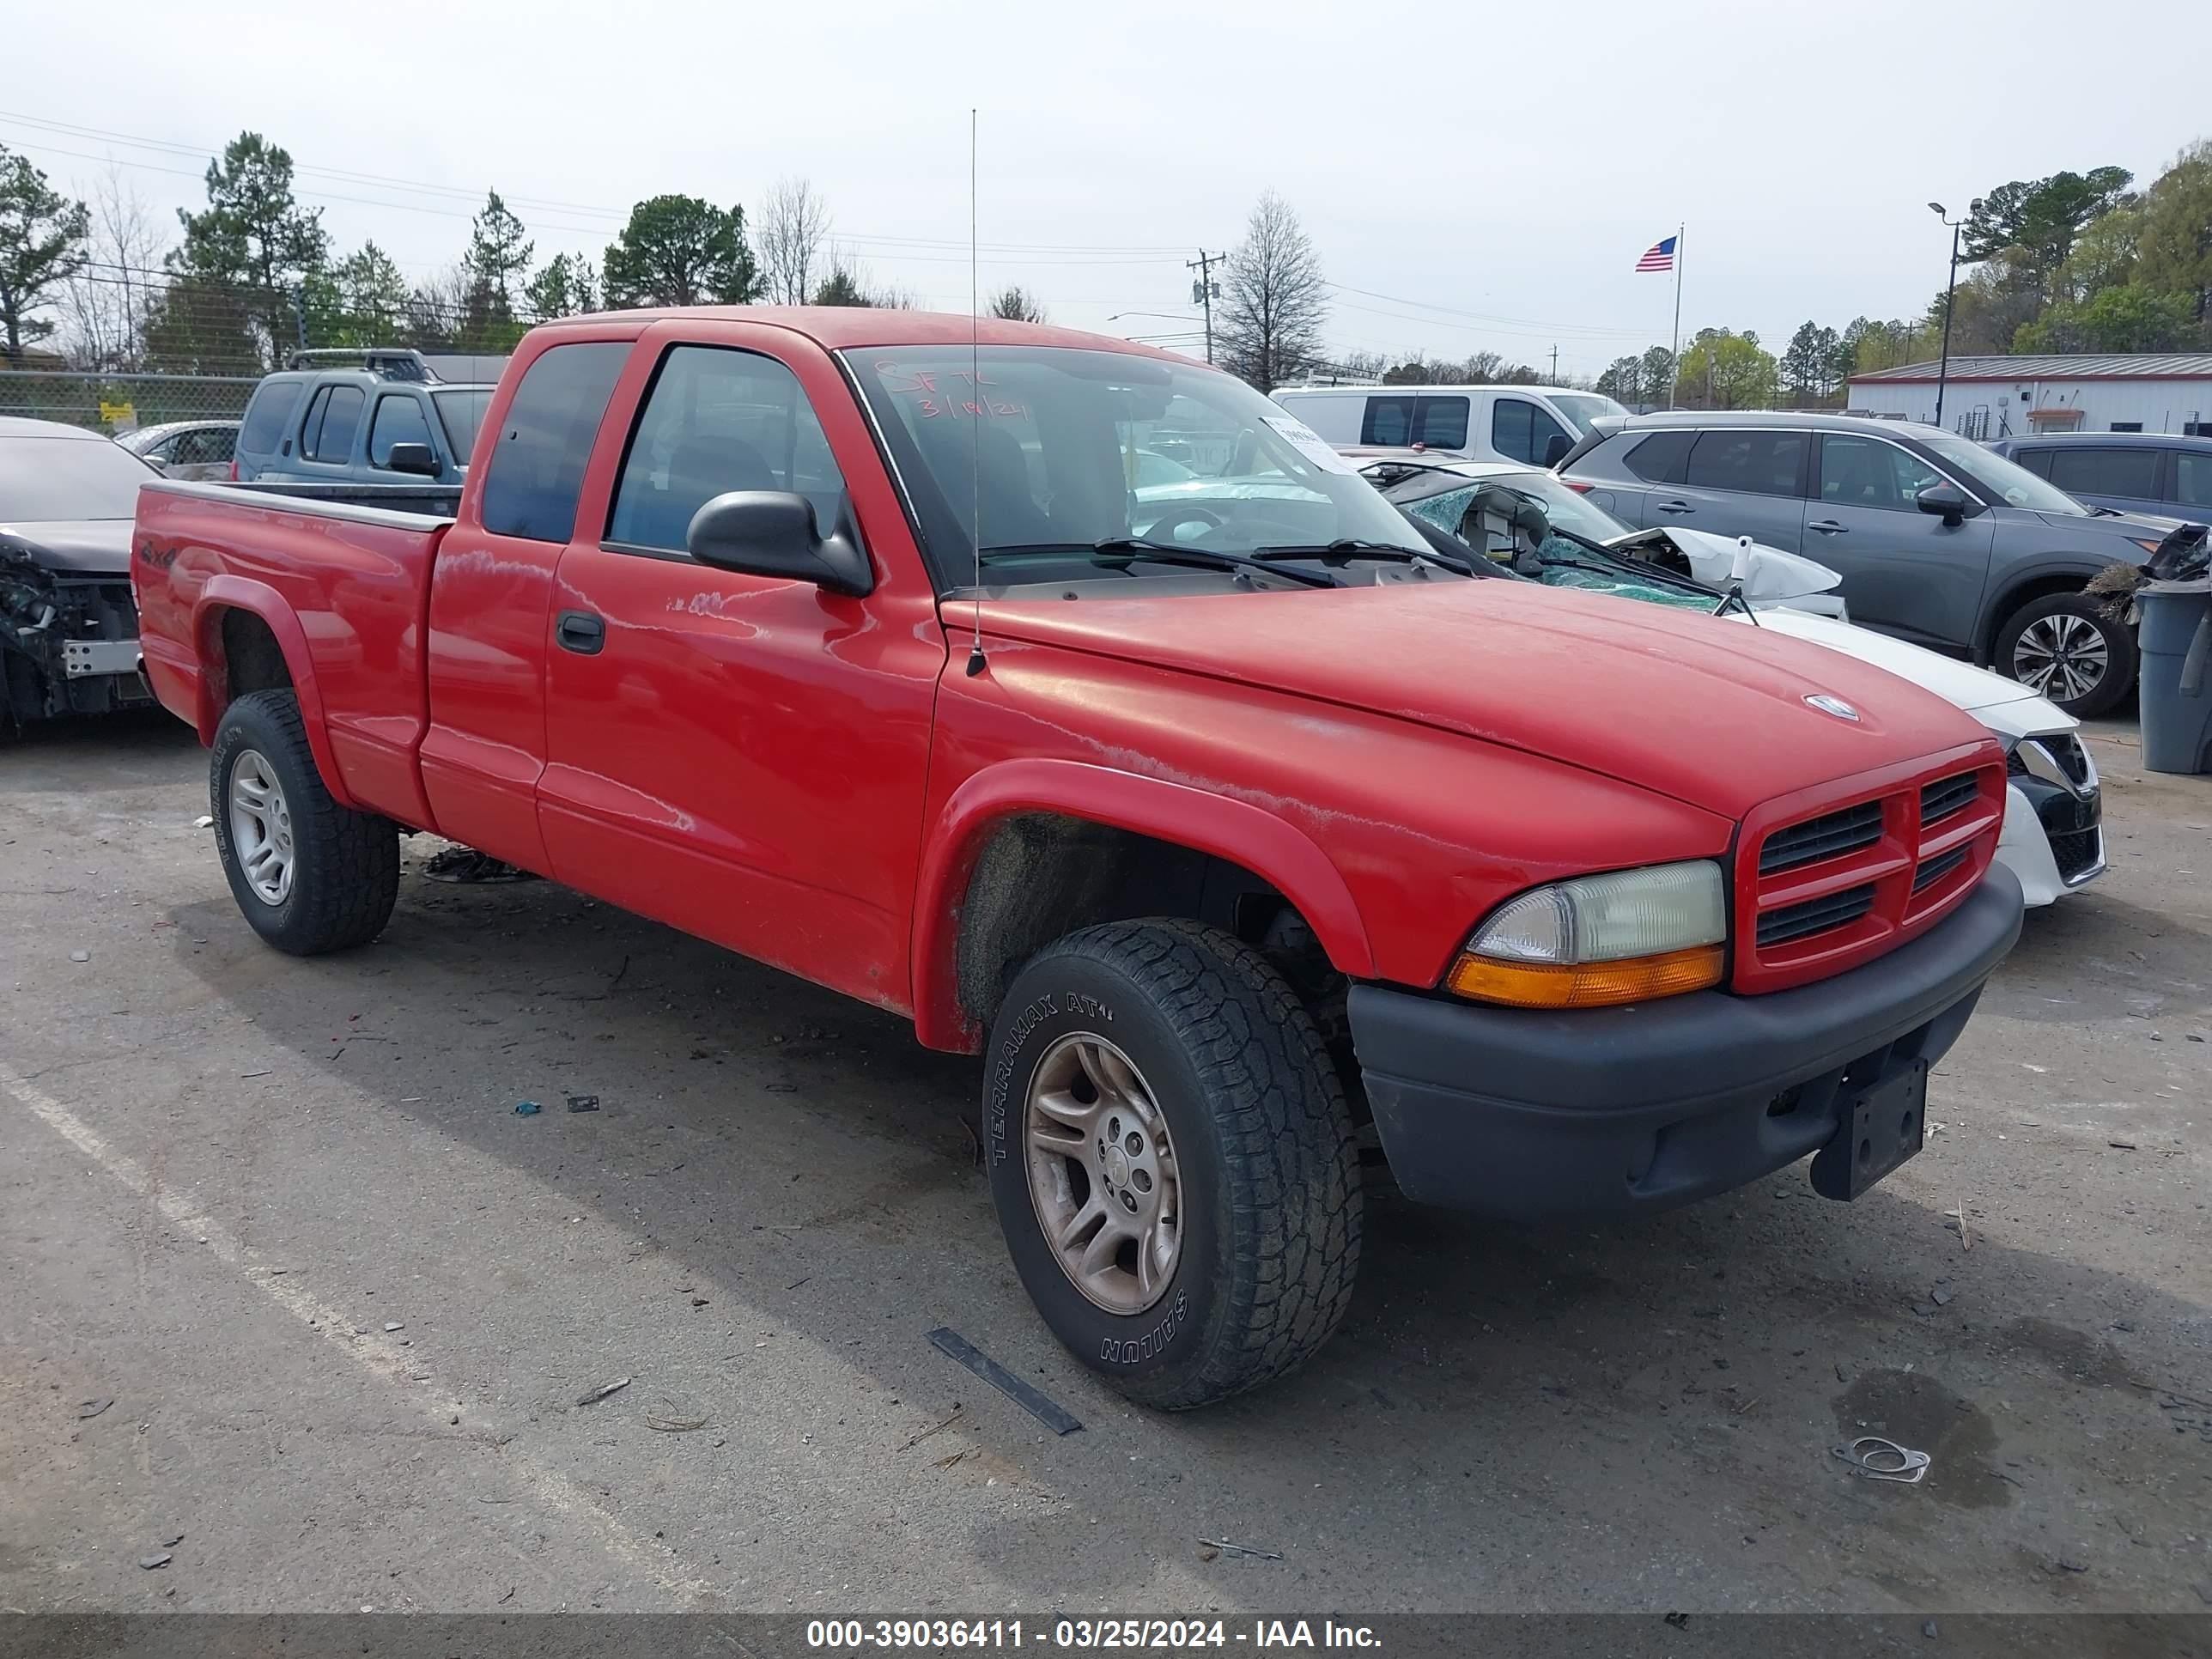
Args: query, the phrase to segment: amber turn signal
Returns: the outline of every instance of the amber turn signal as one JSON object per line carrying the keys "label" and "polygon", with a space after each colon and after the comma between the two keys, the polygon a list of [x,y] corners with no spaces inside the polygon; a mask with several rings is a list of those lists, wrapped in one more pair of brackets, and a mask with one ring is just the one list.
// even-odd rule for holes
{"label": "amber turn signal", "polygon": [[1721,983],[1725,973],[1726,946],[1715,943],[1645,957],[1578,964],[1559,964],[1504,961],[1465,951],[1456,961],[1446,978],[1447,988],[1463,997],[1516,1007],[1552,1009],[1610,1006],[1651,1000],[1710,988]]}

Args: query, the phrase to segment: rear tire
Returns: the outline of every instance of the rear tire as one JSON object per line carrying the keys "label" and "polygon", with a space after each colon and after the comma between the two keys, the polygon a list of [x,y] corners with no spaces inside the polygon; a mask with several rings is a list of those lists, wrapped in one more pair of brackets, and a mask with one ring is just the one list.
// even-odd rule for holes
{"label": "rear tire", "polygon": [[1996,671],[2032,687],[2067,714],[2081,720],[2103,715],[2121,702],[2134,688],[2139,659],[2133,630],[2106,615],[2099,601],[2086,594],[2061,592],[2029,601],[2005,620],[1996,639],[1991,664]]}
{"label": "rear tire", "polygon": [[210,798],[218,851],[234,898],[249,923],[267,943],[292,955],[312,956],[364,945],[380,934],[396,903],[399,866],[398,833],[392,821],[343,807],[331,797],[317,769],[294,692],[283,690],[253,692],[235,700],[224,713],[211,752]]}
{"label": "rear tire", "polygon": [[1017,1271],[1047,1323],[1073,1354],[1133,1401],[1171,1410],[1206,1405],[1284,1375],[1318,1351],[1350,1305],[1360,1246],[1361,1198],[1355,1138],[1341,1087],[1318,1031],[1283,978],[1257,950],[1218,930],[1178,920],[1093,927],[1048,945],[1017,975],[993,1027],[981,1126],[994,1200]]}

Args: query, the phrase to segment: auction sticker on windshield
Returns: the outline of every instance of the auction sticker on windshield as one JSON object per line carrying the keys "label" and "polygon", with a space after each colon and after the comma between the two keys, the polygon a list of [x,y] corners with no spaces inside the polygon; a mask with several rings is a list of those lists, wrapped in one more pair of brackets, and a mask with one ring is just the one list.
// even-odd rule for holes
{"label": "auction sticker on windshield", "polygon": [[1286,415],[1269,415],[1263,417],[1267,423],[1313,463],[1326,471],[1351,475],[1356,470],[1313,430],[1294,416]]}

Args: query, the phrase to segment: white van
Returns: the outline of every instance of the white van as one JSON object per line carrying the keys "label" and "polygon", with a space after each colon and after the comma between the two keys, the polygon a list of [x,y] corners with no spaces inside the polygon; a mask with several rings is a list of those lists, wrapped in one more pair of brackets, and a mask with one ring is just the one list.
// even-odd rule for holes
{"label": "white van", "polygon": [[1524,386],[1393,386],[1279,388],[1272,395],[1331,445],[1401,448],[1417,444],[1476,459],[1518,462],[1547,468],[1589,431],[1598,417],[1625,417],[1631,412],[1610,397],[1584,392]]}

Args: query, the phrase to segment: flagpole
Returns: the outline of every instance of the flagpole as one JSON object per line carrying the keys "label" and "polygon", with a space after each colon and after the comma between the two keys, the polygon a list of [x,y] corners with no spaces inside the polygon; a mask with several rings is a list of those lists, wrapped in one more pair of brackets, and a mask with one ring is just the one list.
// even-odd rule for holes
{"label": "flagpole", "polygon": [[1671,410],[1675,407],[1675,390],[1680,377],[1679,357],[1680,328],[1682,277],[1685,259],[1686,222],[1678,223],[1674,264],[1677,283],[1672,341],[1670,350],[1670,378],[1667,408]]}

